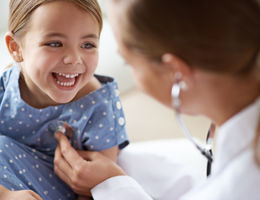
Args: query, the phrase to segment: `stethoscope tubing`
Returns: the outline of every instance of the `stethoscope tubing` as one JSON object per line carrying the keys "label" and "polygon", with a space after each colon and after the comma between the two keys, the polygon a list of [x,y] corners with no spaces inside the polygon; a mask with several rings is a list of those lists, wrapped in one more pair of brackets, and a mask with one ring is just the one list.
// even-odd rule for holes
{"label": "stethoscope tubing", "polygon": [[184,122],[179,112],[176,112],[176,117],[180,126],[181,129],[184,134],[189,141],[200,151],[202,155],[206,157],[208,161],[212,163],[213,162],[213,158],[211,153],[209,152],[212,150],[212,146],[211,144],[207,144],[203,146],[199,144],[198,143],[192,136],[190,133],[190,132]]}
{"label": "stethoscope tubing", "polygon": [[180,109],[181,102],[179,96],[180,96],[181,88],[181,83],[179,82],[177,83],[175,83],[172,87],[171,93],[172,99],[172,104],[175,110],[176,117],[182,131],[188,140],[200,151],[202,155],[206,157],[209,163],[211,163],[213,162],[212,149],[211,134],[212,128],[212,124],[207,135],[206,145],[200,145],[192,136],[190,132],[184,122],[181,116]]}

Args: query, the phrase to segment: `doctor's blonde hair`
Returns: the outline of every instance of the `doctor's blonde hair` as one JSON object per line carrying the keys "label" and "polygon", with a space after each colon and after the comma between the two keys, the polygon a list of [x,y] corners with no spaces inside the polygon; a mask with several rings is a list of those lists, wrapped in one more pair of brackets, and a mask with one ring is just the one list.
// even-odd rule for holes
{"label": "doctor's blonde hair", "polygon": [[[251,77],[259,86],[259,95],[260,93],[260,5],[259,0],[230,0],[226,1],[216,0],[211,1],[205,0],[167,0],[163,1],[153,0],[112,0],[121,6],[124,13],[120,19],[123,27],[122,41],[127,49],[131,51],[136,51],[153,60],[160,62],[162,55],[168,52],[172,53],[183,60],[191,66],[205,70],[220,73],[224,73],[242,77],[247,76]],[[260,131],[260,115],[259,117],[254,143],[255,159],[260,167],[259,149]]]}
{"label": "doctor's blonde hair", "polygon": [[99,5],[97,1],[98,0],[10,0],[9,7],[9,20],[8,27],[9,31],[17,37],[21,36],[26,32],[26,28],[32,14],[34,10],[43,4],[58,1],[62,1],[71,2],[75,4],[90,14],[97,22],[99,26],[99,35],[101,31],[103,23],[102,18],[102,13]]}

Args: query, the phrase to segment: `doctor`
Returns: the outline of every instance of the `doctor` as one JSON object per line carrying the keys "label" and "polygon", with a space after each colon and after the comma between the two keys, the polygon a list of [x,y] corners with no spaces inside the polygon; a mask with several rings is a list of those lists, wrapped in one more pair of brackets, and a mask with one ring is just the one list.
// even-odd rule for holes
{"label": "doctor", "polygon": [[[182,194],[179,200],[220,200],[241,199],[260,200],[260,187],[260,143],[259,138],[260,130],[260,3],[256,0],[230,0],[226,1],[214,0],[166,0],[162,1],[154,0],[110,0],[109,9],[109,17],[119,48],[120,54],[132,68],[138,86],[144,91],[162,103],[180,112],[192,115],[203,115],[209,118],[219,127],[217,135],[212,174],[205,182]],[[55,172],[77,192],[82,195],[92,194],[95,200],[148,200],[152,199],[138,183],[128,175],[117,165],[97,152],[78,152],[73,149],[64,135],[59,132],[55,135],[59,143],[55,156]]]}

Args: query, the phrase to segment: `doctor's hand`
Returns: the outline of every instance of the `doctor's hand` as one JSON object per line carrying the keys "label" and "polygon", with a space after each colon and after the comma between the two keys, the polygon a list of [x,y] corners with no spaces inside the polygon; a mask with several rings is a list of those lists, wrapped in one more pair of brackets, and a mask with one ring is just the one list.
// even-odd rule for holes
{"label": "doctor's hand", "polygon": [[56,132],[55,137],[58,143],[55,153],[54,162],[54,170],[57,175],[65,182],[71,187],[74,192],[81,196],[91,196],[90,190],[97,185],[107,179],[112,177],[121,175],[125,175],[124,171],[114,162],[110,159],[103,155],[99,152],[81,151],[76,151],[70,144],[68,140],[64,134],[60,132]]}

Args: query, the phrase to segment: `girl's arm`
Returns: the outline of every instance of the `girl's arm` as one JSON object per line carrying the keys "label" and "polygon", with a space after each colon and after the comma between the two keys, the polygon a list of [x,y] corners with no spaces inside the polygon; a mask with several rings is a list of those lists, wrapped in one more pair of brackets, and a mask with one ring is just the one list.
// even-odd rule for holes
{"label": "girl's arm", "polygon": [[42,199],[39,195],[34,192],[30,190],[23,190],[15,191],[11,191],[4,187],[5,186],[0,185],[0,199],[3,200],[15,200],[19,199],[28,200],[42,200]]}
{"label": "girl's arm", "polygon": [[109,149],[102,151],[101,152],[102,154],[108,158],[109,158],[113,161],[116,162],[117,160],[118,152],[119,154],[118,146],[114,146],[116,147],[113,147]]}

